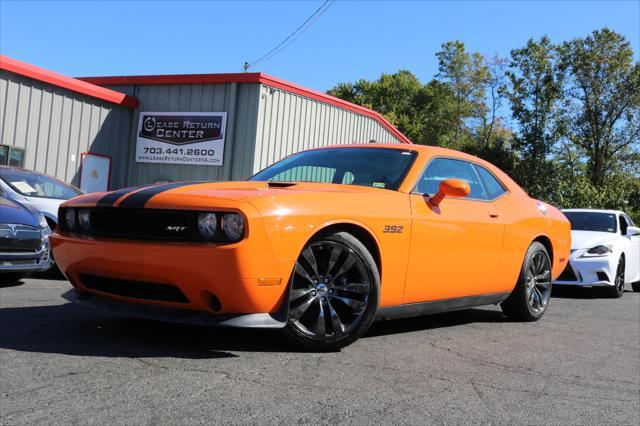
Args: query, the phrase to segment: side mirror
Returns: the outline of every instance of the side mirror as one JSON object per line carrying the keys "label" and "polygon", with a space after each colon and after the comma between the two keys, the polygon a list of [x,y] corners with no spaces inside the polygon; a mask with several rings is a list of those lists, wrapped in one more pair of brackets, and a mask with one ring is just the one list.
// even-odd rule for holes
{"label": "side mirror", "polygon": [[434,196],[429,199],[429,203],[434,206],[438,206],[444,198],[445,196],[454,197],[467,197],[470,193],[470,188],[469,184],[465,181],[457,179],[444,179],[439,185],[439,191]]}
{"label": "side mirror", "polygon": [[632,236],[639,235],[640,235],[640,227],[630,226],[628,226],[627,229],[626,235],[630,237]]}

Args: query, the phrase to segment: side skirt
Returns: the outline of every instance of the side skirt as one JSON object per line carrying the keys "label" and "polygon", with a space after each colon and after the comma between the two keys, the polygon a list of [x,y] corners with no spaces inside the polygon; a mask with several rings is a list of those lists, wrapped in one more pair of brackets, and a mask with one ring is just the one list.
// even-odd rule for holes
{"label": "side skirt", "polygon": [[499,303],[507,299],[510,293],[497,293],[490,294],[447,299],[416,303],[383,307],[378,308],[376,319],[388,319],[412,317],[439,313],[460,310],[478,306],[494,304]]}

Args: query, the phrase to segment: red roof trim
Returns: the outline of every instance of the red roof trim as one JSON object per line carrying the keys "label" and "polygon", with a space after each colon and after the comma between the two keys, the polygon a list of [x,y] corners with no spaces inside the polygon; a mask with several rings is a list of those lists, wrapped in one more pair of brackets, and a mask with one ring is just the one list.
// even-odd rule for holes
{"label": "red roof trim", "polygon": [[75,92],[112,103],[132,108],[137,108],[139,104],[138,100],[125,94],[102,87],[83,81],[69,77],[2,55],[0,55],[0,69],[50,84]]}
{"label": "red roof trim", "polygon": [[79,77],[80,80],[100,86],[119,85],[157,85],[200,84],[250,83],[259,83],[294,93],[336,106],[354,112],[367,116],[377,121],[403,143],[411,143],[411,141],[390,123],[378,112],[308,88],[262,73],[231,73],[229,74],[197,74],[175,75],[127,76],[97,77]]}

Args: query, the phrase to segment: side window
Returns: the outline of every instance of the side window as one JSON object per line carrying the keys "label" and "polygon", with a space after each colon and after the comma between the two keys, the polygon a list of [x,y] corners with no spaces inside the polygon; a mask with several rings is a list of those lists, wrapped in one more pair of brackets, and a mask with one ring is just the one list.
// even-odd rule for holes
{"label": "side window", "polygon": [[427,167],[416,188],[419,193],[433,195],[438,192],[440,182],[450,178],[464,180],[470,185],[470,193],[469,198],[480,199],[487,199],[482,185],[478,176],[472,164],[465,161],[445,158],[436,158]]}
{"label": "side window", "polygon": [[25,149],[4,145],[0,145],[0,165],[7,165],[19,167],[24,167],[25,153]]}
{"label": "side window", "polygon": [[629,224],[626,219],[625,216],[621,215],[619,216],[620,230],[622,236],[623,234],[623,236],[627,234],[627,229],[629,225]]}
{"label": "side window", "polygon": [[497,179],[493,174],[483,167],[478,165],[473,165],[478,174],[484,186],[487,197],[490,200],[494,200],[503,194],[507,192],[504,186]]}

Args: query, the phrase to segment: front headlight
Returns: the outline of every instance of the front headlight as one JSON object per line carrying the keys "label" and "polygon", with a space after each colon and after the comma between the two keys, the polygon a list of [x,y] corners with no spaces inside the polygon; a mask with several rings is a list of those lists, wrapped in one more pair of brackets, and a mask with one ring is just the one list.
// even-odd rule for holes
{"label": "front headlight", "polygon": [[212,239],[216,233],[217,225],[217,217],[215,213],[199,213],[198,216],[198,232],[200,236],[208,240]]}
{"label": "front headlight", "polygon": [[46,220],[46,219],[42,213],[40,213],[39,216],[39,227],[42,228],[48,228],[48,224]]}
{"label": "front headlight", "polygon": [[65,211],[65,223],[67,227],[69,230],[73,230],[75,228],[76,224],[76,210],[72,208],[67,208]]}
{"label": "front headlight", "polygon": [[42,238],[46,238],[51,234],[51,230],[46,219],[42,213],[40,213],[39,218],[39,226],[41,230],[41,235],[44,237]]}
{"label": "front headlight", "polygon": [[241,240],[244,236],[244,219],[242,215],[235,213],[228,213],[223,215],[222,221],[223,223],[223,230],[228,239],[234,242]]}
{"label": "front headlight", "polygon": [[78,222],[81,228],[85,231],[89,231],[91,226],[90,214],[90,210],[88,209],[79,209],[78,212]]}
{"label": "front headlight", "polygon": [[587,250],[587,252],[581,257],[587,257],[604,256],[612,253],[612,245],[599,245]]}

